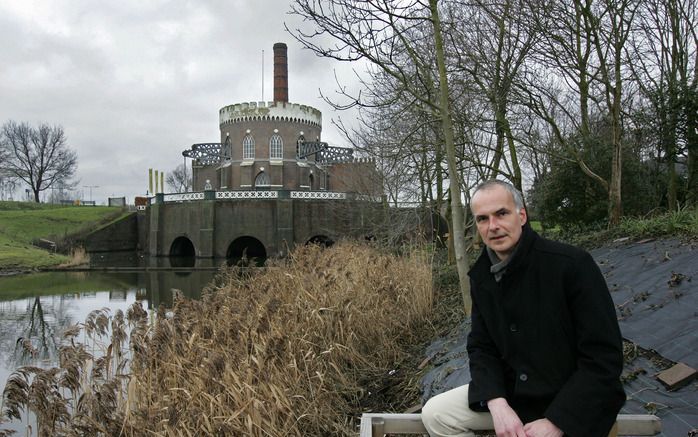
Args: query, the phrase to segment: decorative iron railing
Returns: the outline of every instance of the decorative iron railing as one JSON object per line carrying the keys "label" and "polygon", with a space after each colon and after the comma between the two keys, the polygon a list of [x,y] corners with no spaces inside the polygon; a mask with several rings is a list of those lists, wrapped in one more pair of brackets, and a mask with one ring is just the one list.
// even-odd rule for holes
{"label": "decorative iron railing", "polygon": [[177,202],[199,200],[204,200],[204,192],[192,192],[190,193],[184,193],[164,194],[163,198],[164,202]]}
{"label": "decorative iron railing", "polygon": [[279,197],[279,191],[217,191],[215,197],[217,199],[275,199]]}
{"label": "decorative iron railing", "polygon": [[353,193],[324,191],[305,191],[283,190],[248,190],[226,191],[212,191],[207,191],[183,193],[175,193],[167,194],[159,193],[148,199],[148,204],[164,203],[185,202],[204,200],[229,200],[252,199],[286,199],[309,200],[357,200],[367,202],[373,202],[380,201],[380,198]]}
{"label": "decorative iron railing", "polygon": [[313,191],[291,191],[290,196],[293,199],[299,199],[338,200],[347,200],[347,194],[342,192]]}

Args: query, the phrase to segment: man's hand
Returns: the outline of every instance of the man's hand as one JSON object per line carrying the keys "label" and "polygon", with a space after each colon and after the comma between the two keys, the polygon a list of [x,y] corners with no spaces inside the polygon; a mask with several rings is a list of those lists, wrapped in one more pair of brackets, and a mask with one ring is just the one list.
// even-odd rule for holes
{"label": "man's hand", "polygon": [[516,412],[512,409],[504,398],[497,398],[490,400],[487,404],[492,416],[494,426],[497,437],[527,437],[527,436],[522,423]]}
{"label": "man's hand", "polygon": [[560,429],[547,419],[544,418],[528,423],[523,427],[527,437],[562,437],[563,433]]}

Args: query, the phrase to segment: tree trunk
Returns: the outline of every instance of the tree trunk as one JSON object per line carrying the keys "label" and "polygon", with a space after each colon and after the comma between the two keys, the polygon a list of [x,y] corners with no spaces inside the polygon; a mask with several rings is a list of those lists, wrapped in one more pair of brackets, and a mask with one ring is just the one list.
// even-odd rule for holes
{"label": "tree trunk", "polygon": [[687,141],[686,145],[688,156],[687,163],[688,167],[687,190],[687,203],[694,205],[698,205],[698,94],[695,82],[698,78],[694,78],[694,84],[687,90],[686,105],[685,104],[687,133],[686,137]]}
{"label": "tree trunk", "polygon": [[611,103],[611,130],[613,154],[611,173],[611,180],[609,186],[609,226],[615,226],[619,224],[622,214],[622,197],[621,192],[622,170],[622,156],[623,146],[622,142],[621,111],[622,84],[621,73],[621,59],[620,55],[622,47],[616,43],[615,63],[614,68],[615,78]]}
{"label": "tree trunk", "polygon": [[434,30],[434,36],[436,59],[439,72],[440,110],[449,173],[452,215],[452,232],[450,236],[453,240],[457,268],[464,307],[466,314],[471,314],[471,302],[469,280],[468,275],[469,265],[466,252],[464,215],[457,166],[453,127],[450,113],[449,92],[445,63],[444,48],[441,30],[441,24],[438,9],[438,0],[429,0],[432,23]]}

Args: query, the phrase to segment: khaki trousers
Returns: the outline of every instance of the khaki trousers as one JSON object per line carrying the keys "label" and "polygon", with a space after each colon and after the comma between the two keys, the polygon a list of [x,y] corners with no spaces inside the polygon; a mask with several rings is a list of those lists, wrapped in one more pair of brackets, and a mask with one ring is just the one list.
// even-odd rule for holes
{"label": "khaki trousers", "polygon": [[468,398],[468,385],[464,385],[435,396],[428,400],[422,409],[422,420],[431,437],[474,437],[472,430],[494,429],[491,414],[472,411],[469,407]]}

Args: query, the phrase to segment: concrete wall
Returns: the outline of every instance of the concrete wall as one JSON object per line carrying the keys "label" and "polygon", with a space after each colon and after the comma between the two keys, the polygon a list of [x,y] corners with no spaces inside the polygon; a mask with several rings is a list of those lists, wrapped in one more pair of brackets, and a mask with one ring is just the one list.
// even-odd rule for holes
{"label": "concrete wall", "polygon": [[139,238],[137,213],[132,213],[113,223],[102,228],[96,230],[89,234],[85,238],[85,248],[87,252],[131,251],[139,250]]}
{"label": "concrete wall", "polygon": [[207,200],[192,202],[154,204],[147,209],[149,226],[147,248],[149,255],[168,256],[173,242],[177,237],[187,237],[193,244],[197,257],[225,257],[231,244],[239,237],[253,237],[263,244],[268,256],[283,256],[296,244],[304,244],[313,237],[322,236],[335,240],[344,235],[363,236],[361,208],[356,208],[353,202],[340,200],[255,199],[251,200]]}
{"label": "concrete wall", "polygon": [[[173,242],[179,237],[184,237],[191,241],[197,258],[225,258],[232,243],[240,237],[252,237],[263,245],[267,256],[285,256],[294,246],[305,244],[312,239],[322,239],[337,240],[343,237],[363,238],[381,231],[404,233],[405,239],[420,234],[429,239],[444,235],[447,230],[446,224],[438,214],[431,216],[429,211],[386,209],[378,203],[348,200],[306,200],[282,198],[274,199],[203,200],[199,201],[156,203],[149,206],[146,211],[140,211],[94,232],[87,237],[86,248],[88,252],[141,250],[148,254],[156,256],[168,256]],[[395,219],[403,228],[397,229],[391,224]],[[408,219],[399,216],[406,213]]]}

